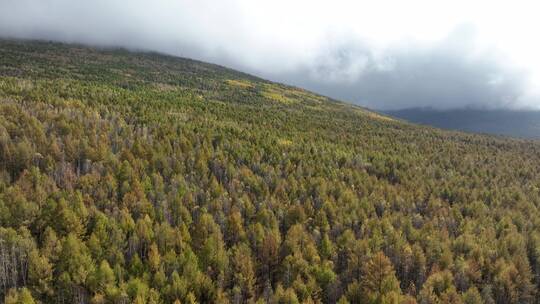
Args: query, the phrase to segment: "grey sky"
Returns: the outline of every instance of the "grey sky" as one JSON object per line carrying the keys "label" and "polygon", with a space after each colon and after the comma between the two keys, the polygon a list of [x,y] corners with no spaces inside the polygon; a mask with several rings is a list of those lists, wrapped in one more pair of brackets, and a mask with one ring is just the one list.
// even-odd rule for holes
{"label": "grey sky", "polygon": [[530,11],[534,9],[534,2],[528,2],[517,9],[500,4],[496,1],[480,1],[473,5],[463,1],[456,1],[451,4],[435,1],[388,1],[367,2],[357,1],[261,1],[157,0],[153,1],[131,0],[0,0],[0,36],[45,39],[152,50],[218,63],[277,81],[298,85],[333,97],[379,109],[397,109],[409,107],[432,107],[442,109],[470,107],[477,108],[539,108],[540,60],[536,58],[540,47],[533,34],[540,24]]}

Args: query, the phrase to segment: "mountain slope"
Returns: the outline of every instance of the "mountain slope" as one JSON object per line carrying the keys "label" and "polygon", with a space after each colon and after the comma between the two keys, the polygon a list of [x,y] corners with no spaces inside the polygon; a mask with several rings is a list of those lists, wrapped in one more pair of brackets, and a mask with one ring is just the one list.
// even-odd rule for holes
{"label": "mountain slope", "polygon": [[360,303],[410,303],[459,302],[533,303],[537,295],[540,273],[540,143],[445,131],[406,123],[302,90],[274,83],[214,65],[150,53],[134,53],[52,43],[3,40],[0,46],[0,295],[8,304],[33,298],[44,303],[172,303],[178,300],[184,303],[301,303]]}
{"label": "mountain slope", "polygon": [[411,122],[429,125],[441,128],[459,130],[478,133],[485,133],[535,139],[540,139],[540,111],[489,110],[466,109],[454,110],[436,110],[420,108],[407,109],[391,111],[384,111],[389,115],[401,118]]}

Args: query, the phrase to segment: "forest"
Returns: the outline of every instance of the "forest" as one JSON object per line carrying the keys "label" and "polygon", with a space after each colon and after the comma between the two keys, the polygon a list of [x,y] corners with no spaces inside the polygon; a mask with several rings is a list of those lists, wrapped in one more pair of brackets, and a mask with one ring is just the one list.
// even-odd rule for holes
{"label": "forest", "polygon": [[38,41],[0,40],[0,303],[176,303],[461,303],[465,304],[540,303],[540,142],[536,141],[456,132],[415,125],[300,89],[265,80],[211,64],[149,52],[135,52]]}

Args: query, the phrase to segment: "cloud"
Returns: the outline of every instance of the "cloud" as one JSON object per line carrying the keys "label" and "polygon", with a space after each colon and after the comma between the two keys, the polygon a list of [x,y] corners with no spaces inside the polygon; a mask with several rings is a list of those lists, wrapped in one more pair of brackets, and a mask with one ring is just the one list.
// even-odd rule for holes
{"label": "cloud", "polygon": [[439,42],[428,45],[410,42],[397,44],[383,50],[377,50],[360,42],[348,41],[322,53],[316,62],[290,74],[273,75],[274,78],[284,79],[288,82],[315,90],[327,95],[354,102],[376,109],[400,109],[414,107],[427,107],[439,109],[474,108],[494,109],[499,108],[524,108],[533,107],[537,99],[527,95],[527,72],[504,64],[506,58],[491,49],[476,49],[474,31],[466,26],[458,30]]}
{"label": "cloud", "polygon": [[[482,42],[477,24],[461,25],[466,21],[457,19],[462,11],[452,6],[440,11],[423,2],[413,1],[406,7],[386,0],[382,5],[356,4],[341,0],[330,6],[317,1],[264,1],[156,0],[151,2],[140,0],[1,0],[0,5],[0,36],[9,37],[46,39],[106,46],[121,46],[136,49],[153,50],[212,62],[238,69],[277,81],[298,85],[326,95],[378,109],[398,109],[410,107],[429,107],[441,109],[464,108],[523,108],[540,106],[539,94],[532,93],[530,71],[518,67],[492,44]],[[424,14],[412,16],[419,7],[432,10],[434,15]],[[391,4],[396,9],[389,11],[386,7]]]}

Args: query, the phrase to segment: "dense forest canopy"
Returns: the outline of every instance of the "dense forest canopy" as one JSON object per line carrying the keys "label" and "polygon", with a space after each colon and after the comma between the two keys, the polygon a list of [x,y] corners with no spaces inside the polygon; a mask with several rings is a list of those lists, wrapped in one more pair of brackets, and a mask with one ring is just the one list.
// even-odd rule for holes
{"label": "dense forest canopy", "polygon": [[412,125],[299,89],[267,81],[210,64],[151,53],[133,53],[123,50],[104,50],[54,43],[0,40],[0,299],[7,303],[439,303],[540,303],[540,142],[459,133]]}

